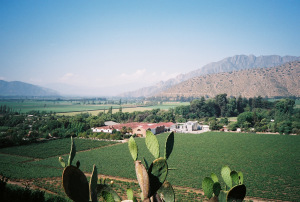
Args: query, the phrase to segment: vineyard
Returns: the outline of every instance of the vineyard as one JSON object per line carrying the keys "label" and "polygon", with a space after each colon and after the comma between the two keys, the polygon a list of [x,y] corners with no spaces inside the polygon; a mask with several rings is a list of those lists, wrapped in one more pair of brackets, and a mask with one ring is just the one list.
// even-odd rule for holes
{"label": "vineyard", "polygon": [[[197,189],[201,189],[201,180],[212,172],[219,174],[222,166],[227,165],[231,168],[243,172],[247,189],[247,197],[253,197],[289,201],[299,201],[300,181],[299,173],[300,163],[300,150],[299,146],[300,140],[300,136],[286,136],[274,135],[229,133],[210,132],[201,134],[175,134],[175,143],[173,152],[168,161],[170,168],[176,168],[169,172],[168,179],[173,185]],[[12,179],[36,179],[35,183],[43,187],[51,186],[54,193],[61,193],[59,181],[62,171],[62,169],[58,161],[58,155],[64,154],[64,159],[68,158],[70,139],[62,139],[44,143],[25,146],[6,148],[0,150],[0,172]],[[133,162],[129,152],[127,144],[117,144],[110,146],[106,146],[102,142],[87,140],[75,139],[76,146],[80,152],[77,153],[74,162],[80,160],[81,165],[80,167],[84,172],[91,173],[93,164],[96,164],[99,174],[110,176],[116,176],[125,178],[136,179]],[[135,139],[139,149],[139,153],[138,160],[144,157],[149,161],[154,159],[147,150],[145,144],[145,139],[141,138]],[[198,193],[194,193],[175,189],[177,199],[188,201],[187,197],[193,198],[199,200],[202,196]],[[128,183],[124,185],[120,182],[115,185],[121,192],[125,191],[121,187],[133,186],[133,184]],[[157,136],[162,148],[167,134],[162,134]],[[49,178],[57,179],[58,183],[49,183]],[[85,150],[93,147],[96,149],[89,150]]]}

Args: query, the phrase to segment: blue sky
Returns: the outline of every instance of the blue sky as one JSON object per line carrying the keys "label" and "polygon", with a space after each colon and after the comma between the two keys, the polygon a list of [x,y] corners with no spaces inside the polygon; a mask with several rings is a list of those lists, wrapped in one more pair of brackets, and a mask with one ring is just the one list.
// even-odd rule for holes
{"label": "blue sky", "polygon": [[17,80],[55,89],[65,94],[75,94],[101,96],[106,95],[114,95],[124,91],[133,90],[150,85],[199,68],[211,62],[215,62],[230,56],[241,54],[268,55],[287,55],[300,56],[300,1],[296,0],[218,0],[169,0],[137,0],[90,0],[86,1],[56,0],[0,0],[0,79],[11,81]]}

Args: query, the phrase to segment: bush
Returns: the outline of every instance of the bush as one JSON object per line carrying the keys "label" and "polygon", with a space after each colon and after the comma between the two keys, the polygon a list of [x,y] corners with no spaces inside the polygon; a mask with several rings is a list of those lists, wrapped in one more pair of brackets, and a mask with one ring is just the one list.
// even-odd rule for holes
{"label": "bush", "polygon": [[231,131],[236,131],[238,127],[238,126],[237,122],[233,122],[228,125],[228,129]]}

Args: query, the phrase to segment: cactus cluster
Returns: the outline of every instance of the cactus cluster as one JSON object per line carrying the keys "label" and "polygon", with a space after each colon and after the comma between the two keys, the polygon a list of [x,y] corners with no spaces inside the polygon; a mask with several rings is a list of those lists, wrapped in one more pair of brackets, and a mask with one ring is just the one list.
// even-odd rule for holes
{"label": "cactus cluster", "polygon": [[243,173],[241,172],[231,171],[229,167],[228,166],[224,166],[221,170],[221,175],[225,184],[226,184],[224,189],[221,188],[221,185],[216,174],[212,173],[210,177],[205,177],[202,182],[202,186],[205,196],[209,198],[210,200],[208,201],[221,201],[219,202],[228,201],[241,201],[245,198],[246,192],[246,187],[243,183]]}
{"label": "cactus cluster", "polygon": [[133,137],[130,137],[128,147],[135,164],[135,169],[137,178],[142,192],[141,196],[144,201],[174,201],[175,199],[174,191],[170,183],[166,180],[168,173],[168,166],[167,161],[173,149],[174,143],[174,132],[170,133],[166,140],[165,147],[165,153],[164,157],[160,157],[159,144],[157,139],[155,135],[151,131],[147,131],[145,141],[148,149],[155,159],[149,166],[145,158],[143,158],[143,164],[138,158],[138,148],[136,143]]}
{"label": "cactus cluster", "polygon": [[[166,180],[169,170],[167,160],[172,152],[174,144],[174,134],[173,132],[168,135],[165,145],[164,157],[160,157],[159,144],[157,138],[151,131],[147,131],[145,141],[148,149],[155,159],[155,160],[149,165],[145,158],[142,158],[143,162],[138,159],[138,147],[133,137],[130,138],[128,144],[129,150],[134,161],[137,179],[142,192],[141,195],[142,200],[147,202],[164,201],[175,201],[175,195],[171,184]],[[64,168],[62,178],[62,182],[65,192],[70,199],[77,202],[96,202],[99,195],[106,201],[123,201],[112,188],[111,186],[104,183],[106,182],[98,178],[97,169],[95,165],[93,165],[92,175],[89,183],[84,173],[79,169],[80,163],[78,160],[75,167],[72,163],[76,153],[76,149],[73,138],[71,138],[71,148],[67,166],[62,157],[59,157],[59,162]],[[246,194],[246,187],[243,183],[243,173],[241,172],[231,171],[227,165],[221,168],[221,175],[226,185],[223,190],[216,174],[212,173],[210,177],[205,177],[202,182],[202,187],[206,197],[208,197],[210,201],[243,201]],[[127,189],[127,201],[137,201],[132,190],[133,189]]]}
{"label": "cactus cluster", "polygon": [[67,166],[62,157],[59,157],[59,161],[64,168],[62,178],[62,182],[65,192],[69,198],[76,202],[90,202],[88,201],[97,202],[97,197],[98,195],[102,196],[106,201],[121,201],[121,198],[117,194],[111,187],[110,185],[105,184],[105,182],[98,184],[99,180],[98,179],[97,169],[95,165],[93,165],[93,169],[91,178],[89,183],[84,173],[79,169],[80,163],[78,160],[75,167],[72,163],[76,153],[76,149],[74,141],[71,136],[71,149],[69,157]]}

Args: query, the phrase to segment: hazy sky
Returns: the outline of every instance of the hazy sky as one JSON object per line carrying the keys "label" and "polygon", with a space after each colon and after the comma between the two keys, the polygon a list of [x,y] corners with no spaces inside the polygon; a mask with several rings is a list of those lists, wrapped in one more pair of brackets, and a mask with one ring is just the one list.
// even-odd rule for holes
{"label": "hazy sky", "polygon": [[228,0],[224,1],[212,0],[108,0],[84,0],[80,1],[72,0],[0,0],[0,79],[8,81],[22,81],[59,90],[63,93],[89,95],[113,95],[124,91],[133,90],[156,83],[161,80],[166,80],[181,73],[185,73],[199,68],[206,64],[239,54],[270,55],[274,54],[283,56],[287,55],[300,56],[300,0]]}

